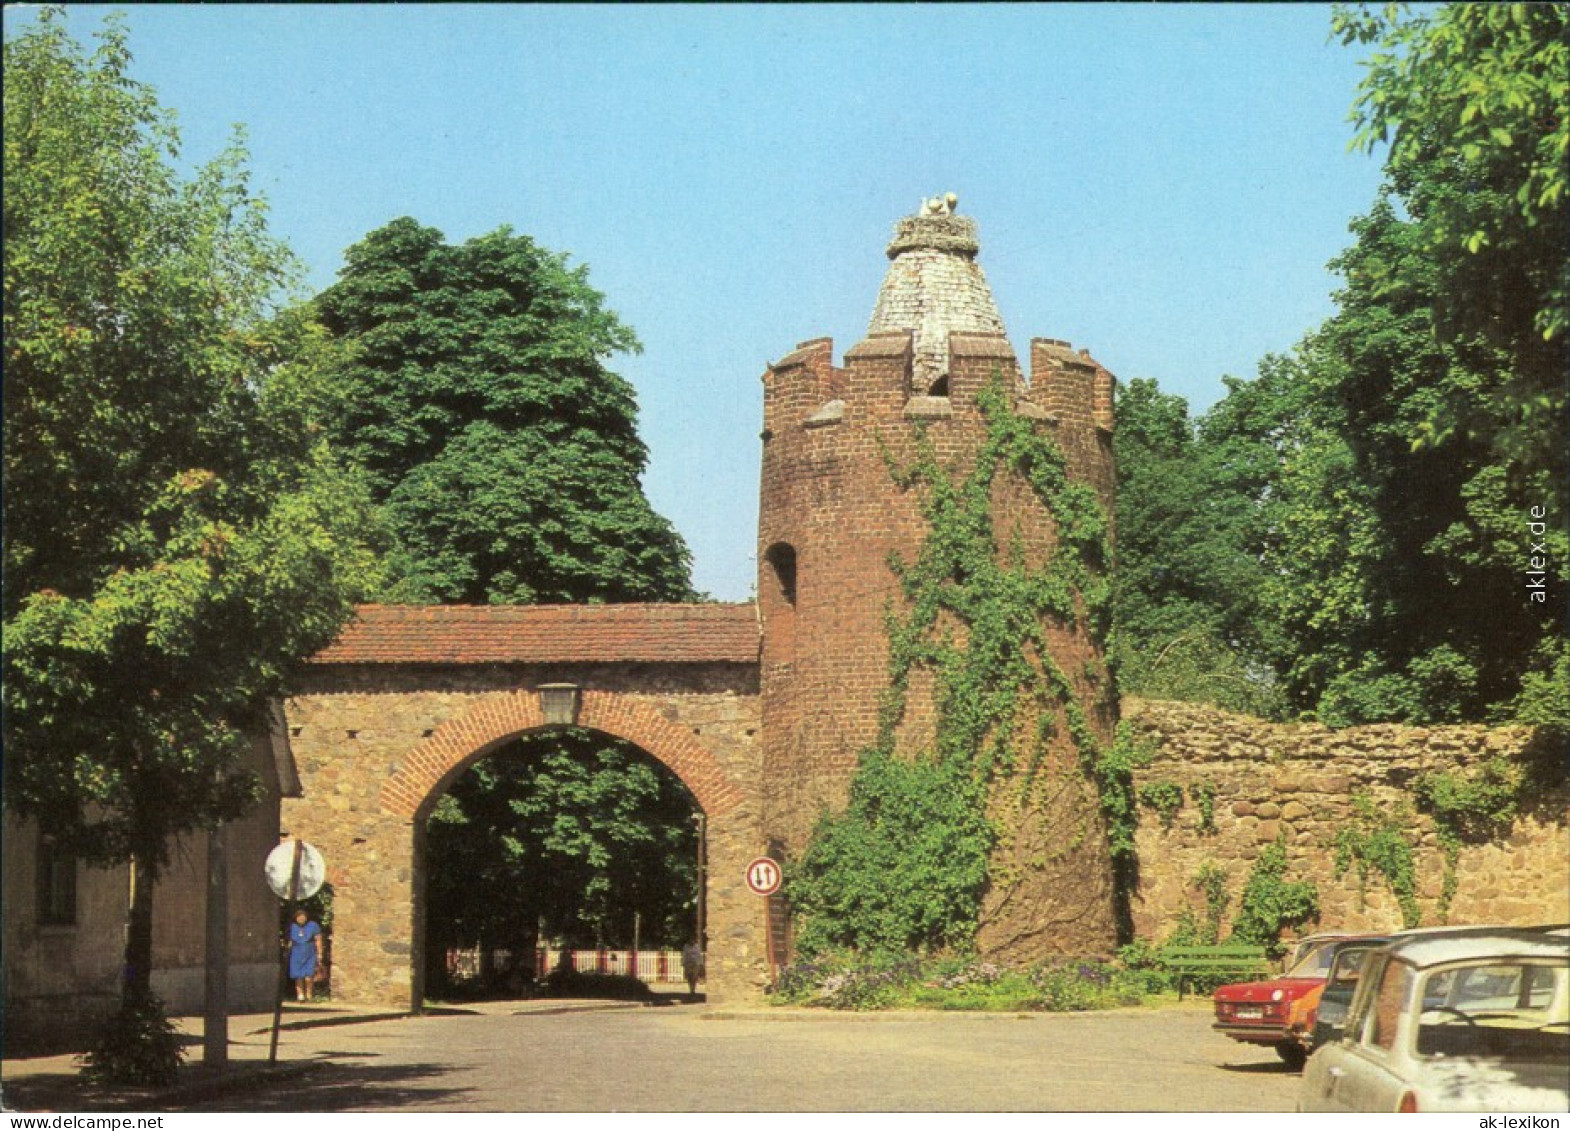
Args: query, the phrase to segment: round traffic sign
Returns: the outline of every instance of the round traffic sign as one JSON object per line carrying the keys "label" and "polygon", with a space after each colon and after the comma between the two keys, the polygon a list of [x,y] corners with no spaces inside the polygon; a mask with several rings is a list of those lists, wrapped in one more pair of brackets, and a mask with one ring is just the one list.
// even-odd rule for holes
{"label": "round traffic sign", "polygon": [[298,881],[294,891],[290,891],[295,862],[296,840],[281,841],[268,855],[264,867],[267,883],[278,898],[288,900],[308,899],[322,889],[326,874],[325,861],[320,851],[308,843],[300,842]]}
{"label": "round traffic sign", "polygon": [[782,872],[778,862],[768,857],[760,857],[755,859],[747,866],[746,881],[750,890],[759,895],[767,896],[777,891],[782,883]]}

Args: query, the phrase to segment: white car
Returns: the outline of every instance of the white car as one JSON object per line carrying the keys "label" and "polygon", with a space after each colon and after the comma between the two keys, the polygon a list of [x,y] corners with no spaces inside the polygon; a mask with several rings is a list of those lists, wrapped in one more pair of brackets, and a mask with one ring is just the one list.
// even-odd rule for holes
{"label": "white car", "polygon": [[1570,1108],[1570,938],[1563,933],[1498,928],[1417,934],[1398,938],[1367,958],[1342,1036],[1312,1054],[1304,1071],[1298,1110],[1308,1112],[1563,1112]]}

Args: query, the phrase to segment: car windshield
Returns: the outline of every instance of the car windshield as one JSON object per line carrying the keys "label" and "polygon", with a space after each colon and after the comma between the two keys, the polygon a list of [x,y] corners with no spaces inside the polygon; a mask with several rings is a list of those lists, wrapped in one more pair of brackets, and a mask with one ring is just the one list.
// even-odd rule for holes
{"label": "car windshield", "polygon": [[1326,990],[1339,989],[1349,990],[1355,987],[1360,977],[1365,960],[1378,944],[1343,948],[1335,957],[1328,977]]}
{"label": "car windshield", "polygon": [[1570,966],[1540,960],[1486,960],[1429,974],[1420,989],[1422,1009],[1416,1039],[1418,1055],[1429,1058],[1491,1058],[1559,1062],[1570,1060]]}
{"label": "car windshield", "polygon": [[1303,978],[1325,978],[1337,948],[1335,940],[1328,940],[1309,950],[1293,965],[1285,973],[1284,977]]}

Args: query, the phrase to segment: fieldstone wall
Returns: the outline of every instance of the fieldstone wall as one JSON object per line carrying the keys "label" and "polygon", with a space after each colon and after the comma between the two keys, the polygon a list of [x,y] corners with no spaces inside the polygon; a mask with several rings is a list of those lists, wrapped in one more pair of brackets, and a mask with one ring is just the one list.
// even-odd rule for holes
{"label": "fieldstone wall", "polygon": [[[1363,892],[1352,869],[1338,879],[1334,867],[1336,834],[1353,818],[1353,795],[1367,794],[1383,813],[1402,815],[1413,843],[1422,926],[1439,924],[1444,858],[1432,818],[1416,812],[1411,790],[1419,775],[1441,771],[1464,773],[1498,757],[1549,769],[1552,784],[1523,806],[1512,828],[1491,842],[1464,845],[1448,922],[1521,925],[1570,922],[1570,789],[1563,778],[1563,754],[1527,728],[1365,726],[1336,731],[1316,724],[1275,724],[1195,704],[1125,700],[1123,715],[1159,751],[1137,775],[1137,783],[1168,782],[1183,788],[1183,804],[1169,828],[1155,809],[1141,804],[1137,841],[1141,877],[1132,913],[1138,938],[1159,941],[1174,931],[1186,907],[1203,920],[1205,902],[1193,879],[1207,863],[1227,871],[1231,921],[1251,867],[1262,848],[1283,837],[1287,851],[1289,880],[1311,880],[1318,886],[1322,929],[1387,930],[1403,926],[1399,903],[1381,876],[1372,872]],[[1213,830],[1204,828],[1197,797],[1206,787],[1213,791]]]}
{"label": "fieldstone wall", "polygon": [[322,849],[334,891],[334,995],[347,1000],[410,1007],[423,1001],[424,823],[438,796],[468,767],[513,738],[546,726],[537,689],[545,683],[573,683],[582,688],[578,725],[628,740],[672,770],[692,792],[708,819],[708,991],[711,1002],[759,993],[767,978],[763,901],[745,889],[744,865],[766,847],[759,833],[756,666],[713,663],[451,666],[337,665],[312,669],[286,709],[304,797],[284,801],[283,828]]}

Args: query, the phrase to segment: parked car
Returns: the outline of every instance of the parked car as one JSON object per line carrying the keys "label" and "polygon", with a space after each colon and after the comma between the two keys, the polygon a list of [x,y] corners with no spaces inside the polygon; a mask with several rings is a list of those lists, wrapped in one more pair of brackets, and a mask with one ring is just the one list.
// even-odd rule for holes
{"label": "parked car", "polygon": [[1353,939],[1337,949],[1330,965],[1316,1010],[1315,1019],[1307,1045],[1309,1053],[1338,1038],[1343,1030],[1368,955],[1391,942],[1391,935]]}
{"label": "parked car", "polygon": [[1348,931],[1318,933],[1312,934],[1296,939],[1286,957],[1283,967],[1283,971],[1291,969],[1307,954],[1327,942],[1349,937]]}
{"label": "parked car", "polygon": [[1570,937],[1565,932],[1500,928],[1401,935],[1367,955],[1342,1036],[1314,1052],[1304,1074],[1298,1109],[1309,1112],[1560,1112],[1570,1109]]}
{"label": "parked car", "polygon": [[1223,985],[1214,992],[1215,1029],[1240,1042],[1272,1047],[1289,1067],[1300,1068],[1306,1060],[1320,996],[1332,961],[1340,949],[1358,940],[1356,936],[1324,936],[1302,948],[1300,957],[1280,977],[1252,982]]}

